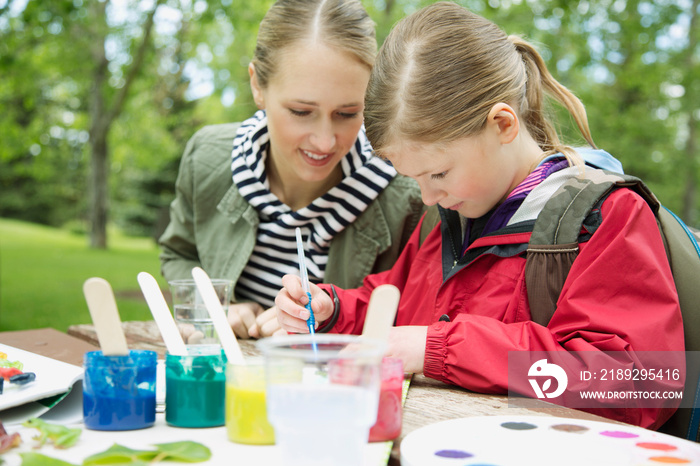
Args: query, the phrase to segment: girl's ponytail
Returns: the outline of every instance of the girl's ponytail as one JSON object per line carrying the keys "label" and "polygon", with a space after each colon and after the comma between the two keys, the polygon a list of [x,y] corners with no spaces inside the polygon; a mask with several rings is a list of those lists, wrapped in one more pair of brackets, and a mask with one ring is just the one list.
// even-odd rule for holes
{"label": "girl's ponytail", "polygon": [[512,35],[508,37],[522,57],[528,76],[525,95],[521,110],[526,126],[533,137],[547,154],[561,152],[575,164],[581,163],[579,157],[575,155],[575,151],[561,142],[555,128],[547,118],[545,110],[545,93],[563,105],[572,116],[582,135],[591,147],[596,148],[590,130],[584,105],[571,91],[557,81],[551,74],[541,56],[531,44],[519,37]]}

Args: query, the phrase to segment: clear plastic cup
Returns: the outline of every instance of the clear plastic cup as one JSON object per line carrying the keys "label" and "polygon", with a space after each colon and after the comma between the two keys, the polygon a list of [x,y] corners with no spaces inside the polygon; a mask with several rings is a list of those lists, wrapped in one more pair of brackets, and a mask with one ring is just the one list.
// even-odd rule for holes
{"label": "clear plastic cup", "polygon": [[286,465],[321,465],[352,466],[362,464],[370,428],[376,421],[380,383],[380,366],[386,343],[378,340],[362,339],[358,336],[325,334],[321,335],[292,335],[267,338],[259,341],[258,346],[266,357],[267,401],[268,418],[274,429],[280,455]]}
{"label": "clear plastic cup", "polygon": [[[202,298],[193,279],[180,279],[168,281],[172,297],[174,319],[187,346],[208,346],[212,352],[216,352],[212,347],[221,346],[212,321]],[[212,279],[211,281],[214,289],[225,312],[227,313],[233,290],[233,281],[225,279]]]}

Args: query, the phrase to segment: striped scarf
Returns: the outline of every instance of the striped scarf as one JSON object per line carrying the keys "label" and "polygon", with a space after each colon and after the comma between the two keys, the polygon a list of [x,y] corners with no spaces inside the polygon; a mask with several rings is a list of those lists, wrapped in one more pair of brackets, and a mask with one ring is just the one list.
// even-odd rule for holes
{"label": "striped scarf", "polygon": [[266,307],[274,305],[274,299],[281,286],[281,279],[284,274],[298,274],[299,269],[294,228],[300,227],[304,242],[309,278],[311,282],[320,283],[324,278],[330,244],[333,238],[358,217],[389,183],[396,174],[395,169],[385,161],[373,155],[371,146],[362,128],[354,145],[340,163],[344,177],[341,182],[309,205],[294,212],[271,192],[265,170],[265,163],[269,148],[266,113],[261,110],[240,125],[233,143],[232,164],[233,182],[247,202],[257,210],[260,222],[253,252],[236,286],[235,293],[237,297],[257,302]]}

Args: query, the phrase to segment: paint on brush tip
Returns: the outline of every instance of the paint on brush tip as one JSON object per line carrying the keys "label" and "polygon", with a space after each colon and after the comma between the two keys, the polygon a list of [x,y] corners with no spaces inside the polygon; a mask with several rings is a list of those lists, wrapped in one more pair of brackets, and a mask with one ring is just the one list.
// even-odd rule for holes
{"label": "paint on brush tip", "polygon": [[591,429],[584,426],[572,424],[557,424],[551,426],[552,431],[553,430],[571,433],[583,433]]}
{"label": "paint on brush tip", "polygon": [[440,450],[435,452],[435,456],[446,458],[461,459],[473,457],[474,455],[465,451],[461,450]]}
{"label": "paint on brush tip", "polygon": [[604,436],[615,438],[626,439],[639,437],[639,435],[637,434],[632,433],[623,431],[603,431],[599,433]]}
{"label": "paint on brush tip", "polygon": [[538,427],[535,425],[530,423],[524,422],[505,422],[501,424],[502,427],[513,430],[530,430],[535,429]]}

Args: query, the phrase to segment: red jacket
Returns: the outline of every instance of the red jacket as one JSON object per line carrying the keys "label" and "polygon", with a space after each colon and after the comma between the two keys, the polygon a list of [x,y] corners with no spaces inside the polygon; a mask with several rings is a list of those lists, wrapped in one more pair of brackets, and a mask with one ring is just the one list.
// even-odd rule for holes
{"label": "red jacket", "polygon": [[[428,326],[424,372],[426,376],[482,393],[508,393],[508,351],[622,351],[633,363],[634,351],[684,351],[683,327],[677,293],[654,215],[644,200],[630,190],[620,189],[612,193],[601,206],[602,223],[589,240],[580,244],[580,250],[562,290],[555,314],[546,328],[531,321],[524,276],[525,257],[514,245],[528,243],[529,233],[486,236],[473,241],[464,255],[468,262],[448,271],[455,259],[458,245],[443,248],[448,238],[445,217],[420,246],[418,227],[392,270],[366,277],[363,287],[350,290],[337,290],[340,302],[340,315],[331,332],[361,334],[369,297],[374,287],[387,283],[397,286],[402,293],[395,325]],[[644,427],[657,428],[670,417],[678,403],[671,402],[671,408],[595,409],[594,413]],[[666,385],[664,389],[682,390],[683,379]],[[443,314],[449,316],[450,322],[438,321]]]}

